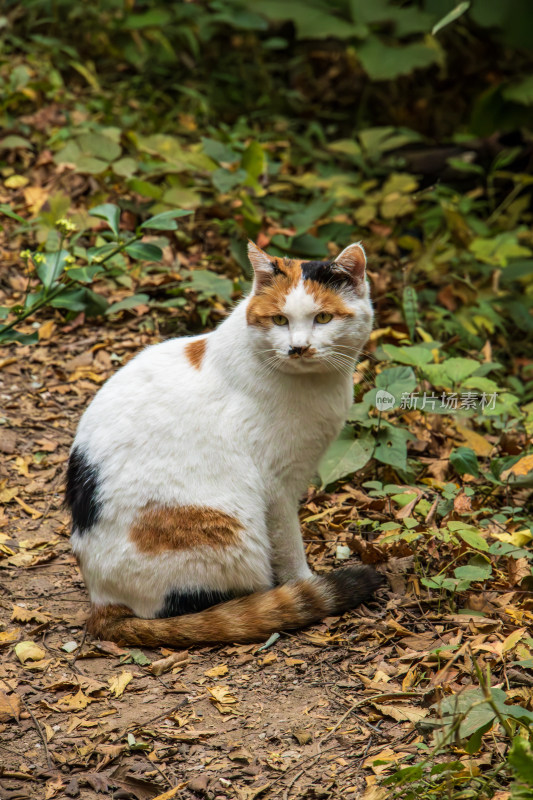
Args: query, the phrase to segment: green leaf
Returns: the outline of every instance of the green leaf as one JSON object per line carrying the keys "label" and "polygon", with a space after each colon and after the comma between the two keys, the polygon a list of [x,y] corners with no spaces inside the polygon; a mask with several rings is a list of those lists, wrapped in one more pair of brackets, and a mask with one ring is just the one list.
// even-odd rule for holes
{"label": "green leaf", "polygon": [[432,351],[420,345],[400,347],[390,344],[385,344],[383,347],[384,352],[393,360],[403,364],[414,366],[422,366],[428,364],[433,358]]}
{"label": "green leaf", "polygon": [[217,190],[219,192],[224,194],[241,185],[246,181],[248,176],[246,171],[242,169],[232,171],[221,167],[212,173],[211,178],[213,185]]}
{"label": "green leaf", "polygon": [[371,458],[374,445],[372,437],[367,433],[354,439],[354,430],[347,425],[343,430],[336,441],[330,446],[320,462],[318,470],[322,488],[327,486],[365,466]]}
{"label": "green leaf", "polygon": [[457,534],[465,543],[478,550],[485,551],[489,551],[489,546],[486,540],[476,531],[475,531],[469,529],[457,530]]}
{"label": "green leaf", "polygon": [[32,144],[25,139],[20,136],[16,135],[10,135],[0,140],[0,150],[5,149],[15,149],[19,148],[26,149],[32,149]]}
{"label": "green leaf", "polygon": [[518,736],[513,739],[511,747],[508,753],[507,759],[516,775],[519,779],[533,787],[533,750],[530,743],[524,737]]}
{"label": "green leaf", "polygon": [[373,456],[382,463],[390,465],[398,469],[405,470],[407,466],[406,460],[407,456],[407,440],[414,438],[408,431],[402,428],[382,425],[376,436],[376,447]]}
{"label": "green leaf", "polygon": [[470,0],[466,0],[460,3],[437,22],[433,27],[431,33],[434,35],[443,28],[456,20],[466,12],[471,5]]}
{"label": "green leaf", "polygon": [[502,95],[506,100],[528,106],[533,105],[533,75],[529,75],[522,80],[516,83],[510,85],[503,90]]}
{"label": "green leaf", "polygon": [[422,370],[424,375],[430,380],[433,386],[444,387],[458,386],[467,378],[473,374],[481,366],[476,360],[459,357],[452,357],[439,364],[430,364],[423,366]]}
{"label": "green leaf", "polygon": [[134,159],[130,157],[124,157],[112,163],[113,172],[121,177],[130,178],[137,172],[139,171],[139,163]]}
{"label": "green leaf", "polygon": [[284,0],[262,0],[254,3],[255,9],[269,19],[275,22],[286,20],[291,20],[296,28],[299,39],[320,39],[332,37],[343,40],[358,36],[364,36],[368,33],[366,26],[353,24],[328,10],[323,10],[303,0],[293,0],[289,3]]}
{"label": "green leaf", "polygon": [[402,46],[388,46],[375,36],[372,36],[358,46],[356,52],[359,59],[364,69],[372,80],[379,81],[393,80],[401,75],[407,75],[417,69],[425,68],[438,61],[439,57],[439,49],[420,43],[414,43]]}
{"label": "green leaf", "polygon": [[121,663],[129,663],[133,662],[141,666],[145,666],[151,664],[150,659],[140,650],[135,648],[128,651],[128,656],[125,660],[121,659]]}
{"label": "green leaf", "polygon": [[415,374],[412,368],[407,366],[393,367],[384,369],[376,378],[375,382],[378,389],[383,389],[394,395],[395,399],[399,401],[403,393],[410,393],[415,389],[417,382]]}
{"label": "green leaf", "polygon": [[56,308],[64,308],[68,310],[76,312],[83,311],[89,316],[98,316],[105,312],[108,306],[107,302],[102,296],[95,293],[87,287],[81,287],[77,288],[67,288],[58,296],[51,300],[50,305]]}
{"label": "green leaf", "polygon": [[92,156],[107,162],[113,161],[119,157],[121,153],[121,148],[119,144],[108,137],[98,133],[86,133],[81,135],[77,139],[77,143],[85,156]]}
{"label": "green leaf", "polygon": [[59,277],[65,268],[67,258],[70,253],[66,250],[61,250],[60,252],[48,253],[43,254],[45,261],[38,265],[36,269],[38,275],[45,289],[49,289]]}
{"label": "green leaf", "polygon": [[487,563],[483,566],[473,565],[471,564],[455,568],[454,573],[455,577],[462,580],[473,581],[484,581],[488,579],[492,573],[491,565]]}
{"label": "green leaf", "polygon": [[21,333],[11,328],[9,331],[0,332],[0,342],[5,343],[18,343],[26,345],[38,342],[38,333],[26,334]]}
{"label": "green leaf", "polygon": [[93,266],[75,267],[67,271],[70,279],[84,283],[91,283],[96,275],[104,271],[104,267],[100,265]]}
{"label": "green leaf", "polygon": [[471,448],[465,447],[458,447],[453,450],[450,456],[450,462],[459,475],[469,474],[475,477],[479,477],[479,469],[477,456]]}
{"label": "green leaf", "polygon": [[265,153],[260,143],[256,141],[252,141],[243,154],[241,165],[242,169],[247,173],[247,178],[244,185],[256,187],[258,184],[258,179],[262,174],[266,166],[266,158]]}
{"label": "green leaf", "polygon": [[404,288],[402,302],[404,315],[411,340],[414,338],[414,333],[418,315],[418,303],[416,290],[412,286],[407,286]]}
{"label": "green leaf", "polygon": [[205,299],[219,296],[225,302],[230,303],[232,299],[233,285],[232,281],[209,270],[195,270],[188,273],[191,281],[184,285],[184,288],[194,289],[199,295],[201,299]]}
{"label": "green leaf", "polygon": [[116,236],[119,236],[120,208],[114,204],[106,203],[95,207],[89,210],[90,215],[96,217],[106,220],[108,222],[109,226]]}
{"label": "green leaf", "polygon": [[150,218],[141,224],[141,229],[168,230],[177,230],[178,226],[175,221],[176,219],[193,213],[191,210],[179,209],[167,211],[158,214]]}
{"label": "green leaf", "polygon": [[150,261],[161,261],[163,257],[163,253],[160,247],[151,243],[137,242],[133,242],[124,248],[126,253],[137,260]]}
{"label": "green leaf", "polygon": [[7,204],[0,204],[0,213],[4,214],[4,215],[21,223],[26,223],[25,219],[12,211],[11,207]]}
{"label": "green leaf", "polygon": [[109,306],[105,313],[108,315],[116,313],[120,311],[134,308],[139,305],[146,304],[149,300],[149,295],[141,293],[126,298]]}

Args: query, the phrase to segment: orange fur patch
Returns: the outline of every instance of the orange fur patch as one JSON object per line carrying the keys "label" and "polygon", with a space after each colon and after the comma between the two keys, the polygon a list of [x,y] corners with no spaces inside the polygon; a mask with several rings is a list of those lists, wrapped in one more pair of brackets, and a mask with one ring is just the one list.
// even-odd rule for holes
{"label": "orange fur patch", "polygon": [[154,554],[166,551],[190,549],[200,546],[206,546],[214,548],[227,547],[238,543],[242,526],[236,518],[215,509],[190,506],[167,506],[150,504],[141,511],[130,531],[130,538],[137,546],[140,552]]}
{"label": "orange fur patch", "polygon": [[[271,257],[271,260],[283,274],[277,274],[267,283],[260,287],[259,291],[250,299],[246,314],[248,324],[264,328],[269,328],[273,325],[272,316],[282,313],[287,295],[299,282],[302,276],[301,264],[303,260],[294,260],[286,261],[280,258]],[[329,313],[338,318],[353,317],[353,313],[336,291],[319,282],[307,279],[304,284],[317,303],[319,311]]]}
{"label": "orange fur patch", "polygon": [[207,345],[207,339],[202,339],[194,340],[186,344],[185,349],[185,354],[191,366],[198,370],[201,368],[202,361],[204,357]]}
{"label": "orange fur patch", "polygon": [[340,294],[324,285],[316,281],[311,280],[304,282],[309,285],[309,290],[315,301],[319,307],[320,311],[332,314],[334,317],[343,318],[353,316],[353,312],[344,302]]}

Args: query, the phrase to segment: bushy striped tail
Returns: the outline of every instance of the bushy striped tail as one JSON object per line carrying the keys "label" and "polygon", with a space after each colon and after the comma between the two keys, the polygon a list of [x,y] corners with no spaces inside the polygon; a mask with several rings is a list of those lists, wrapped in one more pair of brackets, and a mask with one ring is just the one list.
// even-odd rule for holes
{"label": "bushy striped tail", "polygon": [[340,614],[355,607],[370,597],[383,582],[383,577],[369,566],[344,567],[325,575],[296,581],[265,591],[259,592],[229,601],[200,612],[171,618],[143,619],[136,617],[128,607],[118,605],[93,606],[88,622],[88,630],[95,637],[116,642],[122,645],[132,645],[150,648],[164,646],[179,648],[197,645],[263,641],[273,632],[300,628],[319,621],[327,616]]}

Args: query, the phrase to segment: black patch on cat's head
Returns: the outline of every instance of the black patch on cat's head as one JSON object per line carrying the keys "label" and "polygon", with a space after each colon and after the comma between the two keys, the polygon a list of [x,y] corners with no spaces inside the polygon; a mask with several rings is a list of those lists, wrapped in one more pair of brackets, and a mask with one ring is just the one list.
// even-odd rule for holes
{"label": "black patch on cat's head", "polygon": [[71,511],[73,527],[78,533],[83,533],[90,529],[97,522],[100,515],[101,505],[98,499],[98,469],[88,461],[87,456],[77,448],[74,448],[70,455],[67,470],[65,498],[65,503]]}
{"label": "black patch on cat's head", "polygon": [[348,282],[348,278],[346,274],[333,269],[334,262],[330,261],[309,261],[301,263],[302,276],[304,280],[312,280],[330,287],[338,288],[344,285]]}

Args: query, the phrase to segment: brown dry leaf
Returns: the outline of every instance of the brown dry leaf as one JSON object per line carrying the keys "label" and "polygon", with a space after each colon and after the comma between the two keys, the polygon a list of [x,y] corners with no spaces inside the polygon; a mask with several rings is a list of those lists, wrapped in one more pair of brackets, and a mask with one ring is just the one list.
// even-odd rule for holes
{"label": "brown dry leaf", "polygon": [[276,662],[278,659],[277,653],[271,652],[267,654],[261,659],[257,662],[262,666],[267,666],[271,664]]}
{"label": "brown dry leaf", "polygon": [[398,722],[408,721],[413,723],[417,723],[429,713],[428,709],[424,709],[413,706],[403,705],[390,705],[374,703],[372,705],[382,714],[393,718]]}
{"label": "brown dry leaf", "polygon": [[65,696],[57,703],[56,707],[58,710],[71,711],[78,711],[86,708],[92,700],[84,694],[80,688],[76,694],[70,694]]}
{"label": "brown dry leaf", "polygon": [[17,628],[10,631],[6,631],[0,632],[0,647],[5,646],[11,644],[17,640],[20,634],[20,628]]}
{"label": "brown dry leaf", "polygon": [[[365,768],[370,768],[376,775],[380,775],[389,769],[391,765],[399,761],[408,754],[404,752],[395,752],[391,747],[387,747],[378,753],[370,756],[366,758],[362,765]],[[374,763],[376,762],[385,762],[383,763]]]}
{"label": "brown dry leaf", "polygon": [[167,791],[162,794],[160,794],[153,798],[153,800],[171,800],[177,796],[186,785],[186,783],[184,782],[177,786]]}
{"label": "brown dry leaf", "polygon": [[46,654],[45,650],[44,650],[34,642],[29,640],[28,640],[17,643],[14,649],[17,657],[22,664],[25,664],[29,661],[38,662],[45,658]]}
{"label": "brown dry leaf", "polygon": [[522,628],[515,631],[506,637],[502,644],[502,654],[513,650],[516,646],[524,637],[528,635],[528,632],[526,628]]}
{"label": "brown dry leaf", "polygon": [[21,623],[36,622],[39,624],[43,624],[49,621],[50,617],[38,611],[25,608],[20,606],[14,605],[12,611],[11,621]]}
{"label": "brown dry leaf", "polygon": [[123,693],[128,684],[130,683],[133,678],[133,674],[126,671],[122,671],[121,675],[115,676],[108,681],[109,685],[109,690],[114,693],[115,698],[120,697]]}
{"label": "brown dry leaf", "polygon": [[512,585],[519,585],[524,578],[531,575],[531,568],[527,558],[511,559],[508,562],[508,573],[510,581]]}
{"label": "brown dry leaf", "polygon": [[313,740],[312,733],[304,729],[298,728],[297,729],[293,729],[292,734],[301,746],[309,743]]}
{"label": "brown dry leaf", "polygon": [[229,670],[228,666],[225,664],[220,664],[204,672],[205,677],[214,678],[221,677],[227,674]]}
{"label": "brown dry leaf", "polygon": [[453,503],[454,511],[460,514],[470,513],[472,510],[471,498],[463,493],[459,493],[454,499]]}
{"label": "brown dry leaf", "polygon": [[16,495],[13,499],[33,518],[31,519],[37,519],[43,516],[42,512],[37,509],[30,506],[17,496]]}
{"label": "brown dry leaf", "polygon": [[26,186],[23,190],[24,199],[32,216],[37,215],[43,205],[47,202],[49,195],[49,191],[41,186]]}
{"label": "brown dry leaf", "polygon": [[12,694],[8,695],[4,692],[0,690],[0,722],[7,722],[12,719],[20,720],[19,719],[21,708],[21,702],[19,696],[16,694]]}

